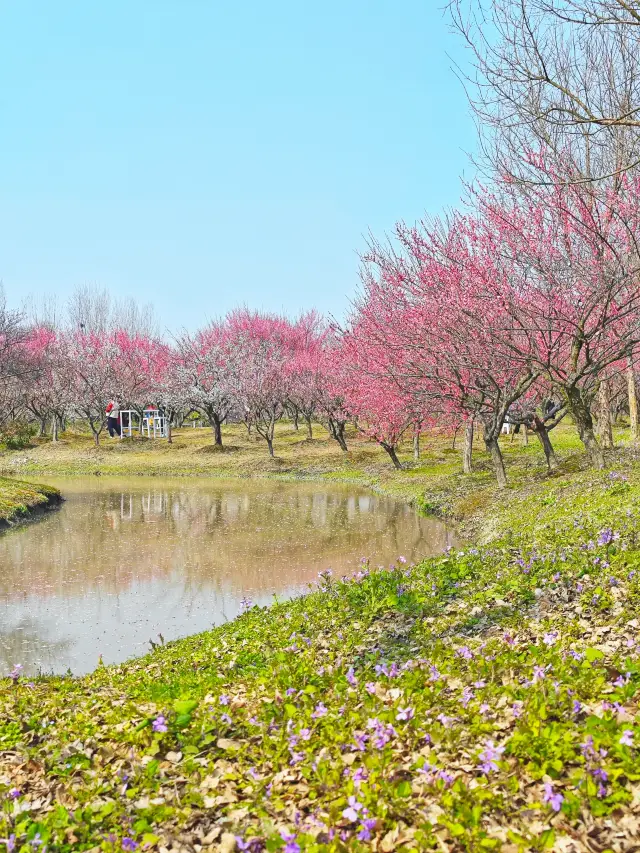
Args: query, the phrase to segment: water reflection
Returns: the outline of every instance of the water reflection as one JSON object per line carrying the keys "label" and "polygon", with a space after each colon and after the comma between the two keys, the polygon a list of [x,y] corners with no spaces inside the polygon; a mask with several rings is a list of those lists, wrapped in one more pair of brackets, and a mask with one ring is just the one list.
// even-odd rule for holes
{"label": "water reflection", "polygon": [[114,662],[144,652],[161,631],[167,640],[203,630],[238,614],[244,596],[258,603],[300,592],[328,566],[338,575],[354,573],[362,556],[370,557],[374,564],[388,564],[402,554],[408,559],[441,552],[452,542],[452,533],[437,520],[420,518],[405,504],[347,487],[248,481],[107,479],[81,478],[51,482],[61,488],[67,500],[60,510],[34,524],[0,536],[0,667],[5,671],[20,662],[29,670],[86,672],[95,666],[101,653],[105,662]]}

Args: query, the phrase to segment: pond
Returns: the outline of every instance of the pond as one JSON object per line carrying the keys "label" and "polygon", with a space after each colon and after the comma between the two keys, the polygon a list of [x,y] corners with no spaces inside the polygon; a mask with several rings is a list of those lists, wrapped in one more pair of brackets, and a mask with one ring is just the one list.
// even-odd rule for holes
{"label": "pond", "polygon": [[6,672],[19,662],[26,673],[71,671],[77,675],[94,669],[101,657],[108,664],[146,653],[161,634],[166,641],[205,630],[239,614],[244,598],[260,605],[305,592],[322,571],[330,568],[336,577],[354,574],[364,556],[374,565],[390,565],[401,555],[410,561],[442,552],[455,541],[453,532],[437,519],[421,517],[406,504],[349,486],[248,480],[116,478],[95,477],[45,481],[60,488],[66,500],[61,508],[33,523],[0,536],[0,671]]}

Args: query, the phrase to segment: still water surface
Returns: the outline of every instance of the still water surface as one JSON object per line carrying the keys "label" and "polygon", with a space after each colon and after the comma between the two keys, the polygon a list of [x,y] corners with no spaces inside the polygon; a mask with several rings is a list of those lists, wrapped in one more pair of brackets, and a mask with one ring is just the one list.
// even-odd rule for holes
{"label": "still water surface", "polygon": [[31,524],[0,536],[0,672],[20,662],[27,672],[87,672],[95,667],[101,654],[105,663],[119,662],[149,650],[149,640],[158,641],[159,632],[168,640],[202,631],[239,614],[243,597],[260,604],[304,592],[323,569],[331,568],[335,576],[355,573],[362,557],[369,557],[373,565],[388,565],[402,555],[411,560],[439,553],[455,542],[453,533],[440,521],[420,517],[404,503],[339,485],[237,481],[92,477],[50,481],[67,499],[60,509]]}

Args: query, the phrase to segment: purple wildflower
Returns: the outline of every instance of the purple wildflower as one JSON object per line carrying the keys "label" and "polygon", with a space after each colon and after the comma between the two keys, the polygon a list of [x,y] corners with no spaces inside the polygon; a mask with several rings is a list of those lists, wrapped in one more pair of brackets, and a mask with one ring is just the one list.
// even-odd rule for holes
{"label": "purple wildflower", "polygon": [[553,631],[545,634],[543,638],[543,641],[546,645],[550,646],[555,644],[558,638],[558,631]]}
{"label": "purple wildflower", "polygon": [[372,836],[371,831],[375,828],[376,824],[376,819],[370,818],[364,818],[359,828],[359,831],[357,835],[357,838],[362,841],[369,841]]}
{"label": "purple wildflower", "polygon": [[536,665],[533,669],[533,677],[532,682],[535,683],[545,678],[545,668],[541,666]]}
{"label": "purple wildflower", "polygon": [[282,838],[286,843],[283,849],[285,853],[300,853],[300,845],[296,842],[296,838],[295,834],[290,833],[285,830],[281,830],[280,834]]}
{"label": "purple wildflower", "polygon": [[466,660],[470,660],[475,656],[469,647],[465,645],[456,651],[456,655]]}
{"label": "purple wildflower", "polygon": [[325,706],[322,702],[318,702],[314,710],[311,715],[312,719],[318,719],[325,716],[329,712]]}
{"label": "purple wildflower", "polygon": [[241,605],[242,612],[246,612],[250,610],[253,606],[253,602],[249,599],[245,597],[243,597],[240,603]]}
{"label": "purple wildflower", "polygon": [[555,793],[552,784],[547,782],[545,785],[545,792],[543,797],[543,801],[549,804],[554,811],[559,812],[565,797],[560,793]]}
{"label": "purple wildflower", "polygon": [[226,694],[222,694],[219,698],[219,704],[223,705],[225,706],[229,704],[229,698]]}
{"label": "purple wildflower", "polygon": [[396,720],[401,721],[408,721],[412,719],[414,715],[414,710],[409,707],[405,708],[399,708],[396,716]]}
{"label": "purple wildflower", "polygon": [[159,733],[164,733],[168,731],[168,728],[166,722],[166,718],[162,715],[158,715],[156,719],[152,722],[152,731]]}
{"label": "purple wildflower", "polygon": [[359,818],[358,814],[363,808],[362,804],[357,801],[356,797],[352,795],[348,799],[348,807],[343,810],[342,815],[344,818],[351,822],[356,822]]}
{"label": "purple wildflower", "polygon": [[500,759],[504,751],[504,747],[500,746],[495,746],[492,740],[487,740],[485,744],[485,749],[479,754],[479,761],[481,770],[486,774],[490,772],[497,772],[499,768],[497,763]]}
{"label": "purple wildflower", "polygon": [[13,680],[14,684],[18,682],[22,672],[23,666],[22,664],[15,664],[12,670],[8,676]]}
{"label": "purple wildflower", "polygon": [[223,713],[220,718],[222,722],[223,722],[228,725],[232,724],[232,719],[230,715],[226,713]]}
{"label": "purple wildflower", "polygon": [[128,837],[124,837],[122,841],[122,849],[126,851],[133,851],[137,849],[138,845],[132,838]]}
{"label": "purple wildflower", "polygon": [[346,674],[346,679],[348,683],[352,686],[357,686],[357,680],[354,674],[354,669],[351,665],[348,670]]}
{"label": "purple wildflower", "polygon": [[633,739],[634,734],[633,731],[629,729],[625,729],[619,741],[620,745],[630,746],[634,746]]}
{"label": "purple wildflower", "polygon": [[604,528],[600,533],[597,541],[599,545],[609,545],[613,541],[614,537],[613,531],[609,528]]}

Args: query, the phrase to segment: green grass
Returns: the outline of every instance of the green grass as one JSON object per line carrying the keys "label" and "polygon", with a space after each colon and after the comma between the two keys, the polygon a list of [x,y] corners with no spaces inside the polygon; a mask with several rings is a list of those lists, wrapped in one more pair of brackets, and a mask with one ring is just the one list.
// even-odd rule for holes
{"label": "green grass", "polygon": [[380,455],[325,471],[326,460],[294,464],[295,444],[282,452],[288,476],[351,477],[413,496],[431,509],[463,507],[480,543],[408,568],[399,557],[394,570],[363,569],[350,581],[326,577],[305,597],[269,608],[253,608],[229,625],[162,647],[143,659],[99,669],[83,678],[4,679],[0,695],[0,837],[15,837],[16,850],[33,851],[41,841],[50,850],[226,850],[357,850],[631,851],[640,833],[640,716],[638,705],[640,682],[640,467],[628,448],[611,453],[607,472],[589,471],[569,430],[555,435],[562,466],[556,476],[545,476],[536,444],[520,449],[505,442],[513,487],[497,495],[488,470],[463,478],[443,442],[435,442],[421,465],[397,474],[384,468]]}
{"label": "green grass", "polygon": [[2,477],[0,477],[0,528],[27,518],[35,511],[50,505],[59,499],[59,491],[49,486],[36,485]]}

